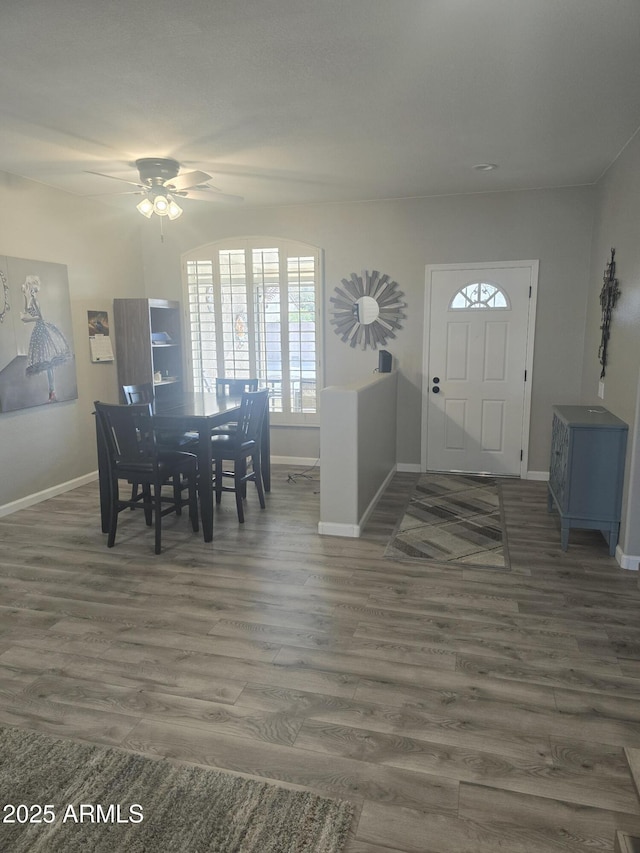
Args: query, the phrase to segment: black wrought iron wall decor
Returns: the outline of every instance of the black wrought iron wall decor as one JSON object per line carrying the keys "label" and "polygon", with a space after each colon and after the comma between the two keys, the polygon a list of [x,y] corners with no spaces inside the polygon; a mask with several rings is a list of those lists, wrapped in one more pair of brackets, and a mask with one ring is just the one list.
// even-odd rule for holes
{"label": "black wrought iron wall decor", "polygon": [[618,281],[615,276],[615,248],[611,248],[611,257],[605,269],[603,280],[603,284],[600,295],[601,315],[601,341],[598,354],[601,367],[600,379],[604,379],[606,371],[607,359],[607,351],[610,334],[610,327],[613,310],[620,295],[620,290],[618,286]]}
{"label": "black wrought iron wall decor", "polygon": [[385,344],[387,339],[395,337],[395,330],[401,328],[400,320],[406,318],[402,310],[407,305],[401,300],[404,294],[399,291],[397,283],[386,274],[380,274],[376,269],[370,272],[364,270],[360,276],[355,273],[341,280],[341,286],[335,286],[335,296],[329,300],[333,305],[331,322],[334,326],[334,331],[346,343],[355,348],[359,344],[364,350],[368,345],[374,349]]}
{"label": "black wrought iron wall decor", "polygon": [[3,302],[3,306],[0,312],[0,323],[3,322],[7,313],[10,309],[9,295],[9,291],[7,279],[1,269],[0,272],[0,283],[2,286],[2,294],[0,294],[0,302]]}

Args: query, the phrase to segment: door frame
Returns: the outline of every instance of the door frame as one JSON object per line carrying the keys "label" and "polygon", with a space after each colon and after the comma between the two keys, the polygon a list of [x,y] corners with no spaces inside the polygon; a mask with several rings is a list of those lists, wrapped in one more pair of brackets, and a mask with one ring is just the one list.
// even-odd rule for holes
{"label": "door frame", "polygon": [[430,311],[433,273],[437,271],[498,269],[513,268],[529,268],[530,272],[529,286],[530,294],[527,327],[525,366],[526,378],[524,385],[523,416],[521,431],[521,440],[522,456],[520,464],[520,478],[526,479],[528,471],[528,459],[533,377],[533,363],[539,264],[539,260],[520,260],[516,261],[505,261],[470,263],[436,264],[425,265],[425,288],[423,330],[422,385],[421,472],[427,472],[427,433],[429,397],[428,393],[430,330]]}

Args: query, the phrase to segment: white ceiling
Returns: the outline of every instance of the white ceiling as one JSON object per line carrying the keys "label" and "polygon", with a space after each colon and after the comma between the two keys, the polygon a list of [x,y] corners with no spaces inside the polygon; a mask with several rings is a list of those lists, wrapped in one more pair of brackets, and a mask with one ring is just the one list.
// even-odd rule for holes
{"label": "white ceiling", "polygon": [[[589,184],[599,179],[640,125],[640,2],[636,0],[139,0],[2,0],[0,7],[0,169],[81,195],[118,192],[118,183],[86,173],[88,169],[135,180],[134,159],[145,156],[172,156],[187,170],[197,168],[212,174],[215,186],[255,204],[361,200]],[[471,168],[482,161],[499,164],[499,170],[482,173]]]}

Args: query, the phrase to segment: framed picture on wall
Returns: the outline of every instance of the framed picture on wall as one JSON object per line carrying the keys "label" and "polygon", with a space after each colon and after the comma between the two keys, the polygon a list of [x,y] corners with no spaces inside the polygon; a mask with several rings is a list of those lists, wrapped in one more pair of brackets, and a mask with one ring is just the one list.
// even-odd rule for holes
{"label": "framed picture on wall", "polygon": [[0,304],[4,306],[0,311],[0,413],[77,399],[77,385],[67,267],[57,263],[0,256]]}

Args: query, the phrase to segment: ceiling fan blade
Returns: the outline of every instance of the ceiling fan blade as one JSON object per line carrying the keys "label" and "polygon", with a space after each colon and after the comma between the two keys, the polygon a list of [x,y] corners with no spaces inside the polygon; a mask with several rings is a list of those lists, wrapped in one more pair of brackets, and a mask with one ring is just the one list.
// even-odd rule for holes
{"label": "ceiling fan blade", "polygon": [[169,185],[177,190],[186,189],[192,187],[196,187],[207,182],[211,177],[210,175],[201,171],[191,171],[177,175],[177,176],[166,181],[164,185]]}
{"label": "ceiling fan blade", "polygon": [[142,196],[148,194],[142,189],[138,189],[140,190],[124,191],[123,192],[91,194],[85,197],[92,198],[106,198],[110,197],[131,196]]}
{"label": "ceiling fan blade", "polygon": [[191,200],[196,200],[216,203],[217,202],[229,202],[227,203],[241,202],[244,200],[241,196],[226,194],[212,189],[211,191],[203,190],[189,190],[184,192],[184,198]]}
{"label": "ceiling fan blade", "polygon": [[135,186],[144,189],[143,185],[138,181],[133,181],[118,177],[117,176],[100,173],[88,170],[85,170],[85,173],[99,176],[115,180]]}

